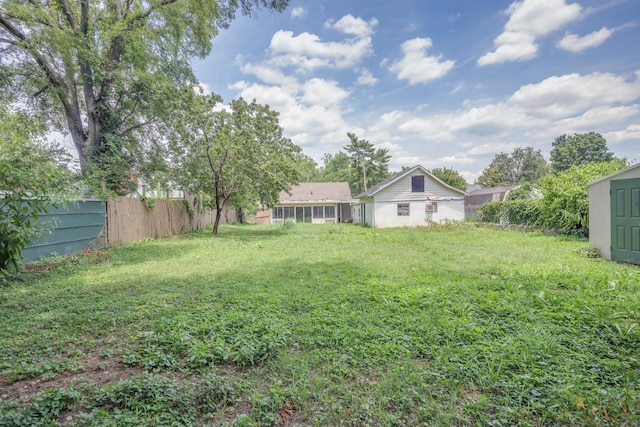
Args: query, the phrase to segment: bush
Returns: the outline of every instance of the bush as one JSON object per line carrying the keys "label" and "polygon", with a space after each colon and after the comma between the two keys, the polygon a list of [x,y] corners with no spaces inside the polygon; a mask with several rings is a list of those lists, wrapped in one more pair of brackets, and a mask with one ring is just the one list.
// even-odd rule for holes
{"label": "bush", "polygon": [[483,205],[478,209],[482,221],[508,225],[526,225],[534,227],[540,227],[543,223],[543,219],[541,215],[541,199],[521,199],[512,201],[498,202],[490,202]]}
{"label": "bush", "polygon": [[587,183],[616,171],[626,166],[626,161],[617,159],[610,162],[595,163],[582,166],[573,167],[566,171],[556,175],[547,175],[541,182],[543,197],[541,207],[541,213],[544,219],[544,225],[557,230],[564,234],[580,236],[588,236],[588,214],[589,204]]}
{"label": "bush", "polygon": [[0,105],[0,271],[16,272],[22,251],[29,241],[43,231],[43,224],[38,223],[38,214],[46,213],[50,205],[63,201],[60,196],[61,190],[68,183],[69,173],[57,164],[56,160],[60,155],[61,151],[32,142],[39,129],[37,122],[21,114],[9,113]]}

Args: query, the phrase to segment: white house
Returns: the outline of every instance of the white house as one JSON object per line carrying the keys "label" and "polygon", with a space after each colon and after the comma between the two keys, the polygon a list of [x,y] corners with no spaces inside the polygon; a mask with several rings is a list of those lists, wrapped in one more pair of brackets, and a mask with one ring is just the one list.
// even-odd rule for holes
{"label": "white house", "polygon": [[589,192],[589,239],[591,247],[600,251],[602,257],[612,260],[636,264],[640,264],[640,163],[591,182],[587,184]]}
{"label": "white house", "polygon": [[273,224],[282,223],[286,220],[302,223],[303,222],[317,224],[351,222],[351,212],[350,207],[352,200],[351,191],[347,182],[322,182],[318,183],[302,183],[292,187],[290,193],[280,192],[278,204],[271,209],[269,222]]}
{"label": "white house", "polygon": [[354,218],[354,222],[378,228],[407,226],[411,227],[427,225],[431,222],[440,222],[446,220],[464,220],[464,202],[465,192],[450,186],[433,175],[426,169],[419,164],[413,167],[398,173],[357,196],[359,203],[353,206]]}

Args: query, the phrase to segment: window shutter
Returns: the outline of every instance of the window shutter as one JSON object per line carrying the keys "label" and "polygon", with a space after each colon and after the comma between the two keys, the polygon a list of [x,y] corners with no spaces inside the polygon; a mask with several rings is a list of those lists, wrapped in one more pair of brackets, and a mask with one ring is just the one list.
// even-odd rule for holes
{"label": "window shutter", "polygon": [[417,176],[412,176],[412,192],[424,192],[424,175],[415,175]]}

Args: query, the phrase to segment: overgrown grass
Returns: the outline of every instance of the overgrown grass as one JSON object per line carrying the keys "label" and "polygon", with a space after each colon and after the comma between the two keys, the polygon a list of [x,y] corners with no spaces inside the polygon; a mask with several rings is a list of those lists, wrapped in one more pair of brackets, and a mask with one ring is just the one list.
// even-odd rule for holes
{"label": "overgrown grass", "polygon": [[[0,388],[0,425],[224,425],[403,425],[637,425],[640,421],[640,268],[583,256],[588,244],[584,240],[454,225],[433,228],[377,230],[348,225],[316,226],[301,224],[293,226],[223,226],[219,238],[211,238],[209,229],[195,235],[136,243],[109,250],[111,258],[98,261],[76,260],[46,274],[27,274],[0,287]],[[31,392],[16,398],[24,383]]]}

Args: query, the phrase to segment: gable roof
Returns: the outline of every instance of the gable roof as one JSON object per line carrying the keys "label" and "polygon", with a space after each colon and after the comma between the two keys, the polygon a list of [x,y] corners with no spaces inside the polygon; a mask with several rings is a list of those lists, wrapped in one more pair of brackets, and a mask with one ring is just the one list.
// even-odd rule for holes
{"label": "gable roof", "polygon": [[404,177],[418,170],[420,171],[445,187],[461,194],[462,196],[467,194],[463,191],[447,184],[428,171],[427,169],[420,165],[417,165],[413,167],[397,173],[388,178],[366,191],[356,196],[356,198],[370,197]]}
{"label": "gable roof", "polygon": [[331,203],[349,203],[353,200],[348,182],[315,182],[313,183],[301,183],[291,187],[291,194],[283,191],[279,193],[279,204],[310,203],[318,202]]}

